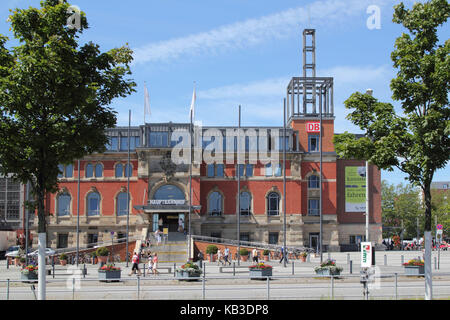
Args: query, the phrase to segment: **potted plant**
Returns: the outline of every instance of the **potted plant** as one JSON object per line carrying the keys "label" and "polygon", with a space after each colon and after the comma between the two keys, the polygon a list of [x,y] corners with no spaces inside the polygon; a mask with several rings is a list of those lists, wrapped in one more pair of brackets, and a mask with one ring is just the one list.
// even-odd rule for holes
{"label": "potted plant", "polygon": [[250,266],[249,269],[249,274],[251,279],[263,279],[266,277],[272,276],[272,266],[264,264],[263,262],[262,262],[255,265]]}
{"label": "potted plant", "polygon": [[65,266],[67,263],[68,258],[66,254],[64,253],[62,253],[59,257],[60,265]]}
{"label": "potted plant", "polygon": [[176,269],[176,278],[181,281],[197,280],[199,279],[185,279],[188,278],[199,278],[202,273],[202,271],[197,264],[196,264],[191,261],[189,261],[180,267]]}
{"label": "potted plant", "polygon": [[33,265],[28,265],[21,270],[21,279],[25,282],[36,282],[38,279],[38,272],[37,274],[38,267]]}
{"label": "potted plant", "polygon": [[20,266],[25,266],[26,262],[26,258],[24,257],[20,257],[19,262],[20,262]]}
{"label": "potted plant", "polygon": [[403,264],[405,270],[405,274],[411,276],[424,276],[425,273],[424,268],[424,261],[420,259],[413,259],[408,261],[408,262]]}
{"label": "potted plant", "polygon": [[301,252],[299,256],[301,261],[304,262],[306,262],[306,257],[307,259],[308,253],[306,252]]}
{"label": "potted plant", "polygon": [[215,254],[217,254],[218,248],[217,246],[213,245],[209,245],[206,249],[206,253],[210,262],[214,262],[215,260]]}
{"label": "potted plant", "polygon": [[264,261],[269,261],[270,259],[269,260],[270,256],[270,250],[266,249],[263,251]]}
{"label": "potted plant", "polygon": [[98,271],[98,275],[99,281],[120,281],[121,277],[121,269],[111,264],[109,264],[101,267]]}
{"label": "potted plant", "polygon": [[97,249],[96,252],[95,252],[99,262],[102,263],[107,263],[108,258],[109,254],[109,250],[105,247],[101,247]]}
{"label": "potted plant", "polygon": [[327,259],[326,261],[322,263],[319,267],[317,267],[314,269],[316,273],[316,274],[324,276],[339,275],[343,269],[342,267],[337,267],[336,264],[335,260]]}
{"label": "potted plant", "polygon": [[242,248],[239,250],[239,254],[240,256],[242,261],[247,261],[248,259],[249,252],[246,248]]}

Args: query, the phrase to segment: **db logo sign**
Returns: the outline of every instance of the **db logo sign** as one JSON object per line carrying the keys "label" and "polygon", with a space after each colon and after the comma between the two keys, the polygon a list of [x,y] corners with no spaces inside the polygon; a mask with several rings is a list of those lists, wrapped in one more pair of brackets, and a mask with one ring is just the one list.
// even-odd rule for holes
{"label": "db logo sign", "polygon": [[308,122],[306,125],[306,129],[307,133],[320,133],[320,122]]}

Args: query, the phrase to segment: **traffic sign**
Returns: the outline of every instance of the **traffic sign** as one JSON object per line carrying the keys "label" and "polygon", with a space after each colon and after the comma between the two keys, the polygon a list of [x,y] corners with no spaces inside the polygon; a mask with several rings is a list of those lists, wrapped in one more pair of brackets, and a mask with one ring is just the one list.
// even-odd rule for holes
{"label": "traffic sign", "polygon": [[439,224],[435,227],[439,230],[442,230],[443,229],[443,225],[441,224]]}
{"label": "traffic sign", "polygon": [[366,268],[371,267],[372,263],[372,250],[373,250],[371,242],[361,242],[361,268]]}

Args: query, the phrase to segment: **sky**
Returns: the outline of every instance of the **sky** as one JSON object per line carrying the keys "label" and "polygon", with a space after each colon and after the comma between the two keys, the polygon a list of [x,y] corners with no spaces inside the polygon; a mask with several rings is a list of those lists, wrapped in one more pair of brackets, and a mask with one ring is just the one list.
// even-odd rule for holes
{"label": "sky", "polygon": [[[80,43],[91,41],[100,45],[101,50],[105,51],[128,44],[133,50],[132,78],[137,83],[136,92],[125,98],[115,100],[111,106],[117,112],[118,126],[128,126],[128,110],[132,111],[131,125],[142,125],[144,121],[144,86],[149,90],[151,114],[146,122],[189,122],[189,112],[194,85],[197,93],[195,120],[206,126],[238,126],[238,106],[242,105],[242,126],[283,126],[283,100],[291,77],[302,76],[302,31],[307,28],[316,29],[317,77],[334,77],[335,133],[362,133],[345,118],[348,113],[343,103],[354,91],[365,92],[369,88],[374,89],[374,96],[382,102],[392,102],[399,110],[399,103],[392,100],[389,85],[396,72],[390,57],[396,39],[405,29],[392,22],[393,8],[400,1],[388,0],[305,0],[301,1],[233,0],[221,1],[193,0],[189,1],[161,0],[135,0],[131,1],[113,0],[72,0],[68,2],[78,7],[85,13],[90,27],[80,36]],[[1,0],[0,5],[0,34],[12,37],[7,20],[10,8],[39,7],[40,0]],[[406,183],[404,174],[397,170],[393,172],[382,172],[382,178],[393,184]],[[450,181],[450,164],[436,172],[434,181]],[[448,23],[439,33],[441,41],[450,38]],[[375,24],[373,8],[379,9],[379,25]],[[414,2],[405,0],[408,9]]]}

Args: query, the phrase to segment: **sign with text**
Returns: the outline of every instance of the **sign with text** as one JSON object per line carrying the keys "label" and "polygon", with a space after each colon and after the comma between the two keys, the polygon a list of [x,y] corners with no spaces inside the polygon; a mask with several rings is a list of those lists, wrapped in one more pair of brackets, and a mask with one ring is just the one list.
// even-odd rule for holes
{"label": "sign with text", "polygon": [[345,169],[345,212],[366,212],[366,172],[365,167],[347,166]]}
{"label": "sign with text", "polygon": [[307,122],[306,125],[306,129],[307,133],[320,133],[320,122]]}
{"label": "sign with text", "polygon": [[184,205],[186,202],[186,200],[150,200],[150,204],[153,205]]}
{"label": "sign with text", "polygon": [[361,268],[368,268],[372,266],[372,250],[373,250],[371,242],[362,242],[361,245]]}

